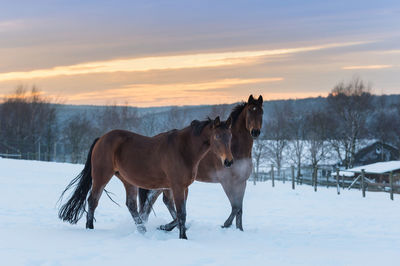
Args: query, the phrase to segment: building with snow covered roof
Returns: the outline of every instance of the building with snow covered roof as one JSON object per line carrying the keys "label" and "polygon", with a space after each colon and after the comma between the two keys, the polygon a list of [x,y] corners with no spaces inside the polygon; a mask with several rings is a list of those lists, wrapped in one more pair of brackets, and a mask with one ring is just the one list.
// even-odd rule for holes
{"label": "building with snow covered roof", "polygon": [[399,150],[396,148],[388,144],[380,142],[381,141],[376,141],[370,145],[358,151],[355,155],[354,162],[354,166],[358,166],[367,165],[379,162],[384,162],[388,161],[399,160]]}

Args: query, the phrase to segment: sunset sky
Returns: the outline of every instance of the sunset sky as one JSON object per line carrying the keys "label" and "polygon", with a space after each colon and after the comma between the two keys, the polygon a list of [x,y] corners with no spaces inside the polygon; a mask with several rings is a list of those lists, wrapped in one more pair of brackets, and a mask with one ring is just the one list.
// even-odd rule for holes
{"label": "sunset sky", "polygon": [[349,80],[355,75],[372,84],[375,93],[400,93],[400,1],[80,1],[70,0],[66,1],[8,1],[2,4],[0,15],[0,97],[4,98],[13,92],[17,86],[37,86],[44,95],[68,104],[107,104],[114,103],[141,106],[189,105],[230,103],[246,99],[250,93],[257,95],[262,94],[266,100],[271,99],[302,98],[312,96],[326,96],[337,82]]}

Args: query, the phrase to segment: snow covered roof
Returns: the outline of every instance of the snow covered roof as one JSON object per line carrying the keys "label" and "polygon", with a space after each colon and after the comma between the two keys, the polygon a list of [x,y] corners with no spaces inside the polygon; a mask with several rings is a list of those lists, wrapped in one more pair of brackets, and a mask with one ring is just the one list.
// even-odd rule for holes
{"label": "snow covered roof", "polygon": [[380,162],[372,164],[366,165],[361,166],[345,170],[339,172],[339,175],[348,176],[353,176],[355,172],[356,173],[362,173],[360,172],[364,169],[365,173],[377,174],[381,174],[390,172],[400,170],[400,161],[388,161],[386,162]]}

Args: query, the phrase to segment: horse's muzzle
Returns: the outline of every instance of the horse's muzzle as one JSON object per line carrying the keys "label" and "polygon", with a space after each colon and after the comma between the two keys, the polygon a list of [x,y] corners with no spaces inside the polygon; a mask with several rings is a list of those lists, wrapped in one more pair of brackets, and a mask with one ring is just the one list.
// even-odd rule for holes
{"label": "horse's muzzle", "polygon": [[257,138],[260,134],[260,129],[252,129],[251,131],[251,135],[253,138]]}
{"label": "horse's muzzle", "polygon": [[233,160],[230,161],[227,159],[224,160],[224,165],[225,167],[229,167],[233,164]]}

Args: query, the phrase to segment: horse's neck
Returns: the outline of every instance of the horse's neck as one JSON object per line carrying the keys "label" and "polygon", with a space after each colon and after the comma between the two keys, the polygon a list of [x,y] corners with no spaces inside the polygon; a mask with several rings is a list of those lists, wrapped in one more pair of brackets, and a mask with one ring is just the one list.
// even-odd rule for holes
{"label": "horse's neck", "polygon": [[190,129],[182,133],[187,136],[184,137],[185,141],[181,142],[181,144],[188,155],[186,159],[190,158],[192,164],[194,165],[198,165],[198,164],[203,157],[210,151],[210,144],[208,140],[208,142],[204,142],[204,138],[201,133],[197,136],[192,133]]}
{"label": "horse's neck", "polygon": [[251,156],[252,148],[253,144],[253,140],[248,131],[246,127],[245,111],[242,111],[232,128],[231,133],[232,131],[232,140],[231,145],[233,156],[240,159],[243,158],[250,158]]}

